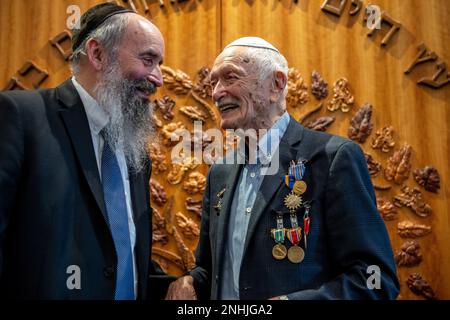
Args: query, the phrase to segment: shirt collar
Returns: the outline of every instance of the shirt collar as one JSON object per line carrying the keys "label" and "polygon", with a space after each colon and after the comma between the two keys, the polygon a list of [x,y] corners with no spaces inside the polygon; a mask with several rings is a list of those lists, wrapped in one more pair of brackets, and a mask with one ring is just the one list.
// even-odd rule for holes
{"label": "shirt collar", "polygon": [[262,157],[264,157],[270,161],[271,156],[278,148],[280,141],[286,130],[290,120],[289,114],[286,110],[283,115],[278,119],[263,137],[259,140],[258,147]]}
{"label": "shirt collar", "polygon": [[[258,152],[256,153],[257,163],[262,163],[266,164],[270,163],[272,155],[278,148],[280,141],[284,134],[288,126],[290,120],[290,116],[286,110],[283,115],[273,124],[271,128],[267,130],[266,134],[260,138],[257,146]],[[248,159],[248,155],[246,154],[248,151],[246,147],[243,151],[243,148],[238,148],[238,152],[243,159]]]}
{"label": "shirt collar", "polygon": [[78,83],[74,76],[71,80],[81,98],[88,120],[90,127],[92,132],[98,135],[103,128],[108,124],[109,120],[109,116],[105,112],[98,104],[96,100],[83,88],[81,84]]}

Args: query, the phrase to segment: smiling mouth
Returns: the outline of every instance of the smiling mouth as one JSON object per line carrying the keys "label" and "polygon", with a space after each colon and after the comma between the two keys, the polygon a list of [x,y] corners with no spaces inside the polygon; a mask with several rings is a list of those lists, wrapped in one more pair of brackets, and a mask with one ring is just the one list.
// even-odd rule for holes
{"label": "smiling mouth", "polygon": [[147,83],[145,84],[144,84],[136,86],[137,91],[141,93],[146,96],[148,96],[156,92],[156,87],[151,83]]}
{"label": "smiling mouth", "polygon": [[239,105],[238,104],[234,104],[230,103],[231,104],[223,104],[218,106],[220,112],[223,113],[227,111],[239,108]]}
{"label": "smiling mouth", "polygon": [[147,96],[150,95],[150,92],[147,90],[141,88],[137,88],[138,92],[139,92]]}

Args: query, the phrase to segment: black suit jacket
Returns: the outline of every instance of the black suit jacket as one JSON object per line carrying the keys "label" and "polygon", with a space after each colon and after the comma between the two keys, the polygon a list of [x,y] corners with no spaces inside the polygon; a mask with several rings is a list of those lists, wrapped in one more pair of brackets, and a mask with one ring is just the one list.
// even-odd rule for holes
{"label": "black suit jacket", "polygon": [[[14,91],[0,93],[0,295],[9,298],[44,299],[114,299],[114,295],[117,259],[113,240],[108,225],[102,189],[87,118],[80,97],[69,79],[58,88],[40,91]],[[136,258],[138,278],[138,298],[160,298],[164,296],[166,287],[170,278],[165,277],[160,269],[151,262],[151,213],[148,183],[152,167],[148,166],[138,174],[130,174],[130,186],[136,232]],[[69,290],[66,281],[72,273],[68,271],[68,266],[77,266],[81,272],[81,289]]]}
{"label": "black suit jacket", "polygon": [[[306,129],[291,117],[287,130],[280,141],[279,152],[280,165],[277,174],[265,176],[258,192],[252,211],[245,242],[239,280],[240,299],[263,299],[286,294],[289,299],[394,299],[398,295],[399,287],[393,254],[385,225],[377,210],[374,192],[364,156],[357,144],[339,137]],[[223,271],[224,244],[226,240],[231,203],[234,196],[242,165],[214,164],[210,169],[204,196],[201,231],[197,252],[197,267],[191,272],[198,295],[202,298],[218,299]],[[304,181],[308,187],[302,198],[313,202],[310,212],[311,225],[304,262],[297,264],[291,263],[286,259],[279,261],[273,258],[271,252],[275,243],[270,236],[270,230],[276,227],[275,213],[279,211],[288,212],[283,202],[290,190],[284,182],[291,160],[307,159]],[[380,289],[368,289],[367,282],[374,284],[369,278],[374,272],[367,268],[373,265],[378,266],[380,271]],[[303,230],[304,207],[297,211],[298,223]],[[221,210],[217,209],[220,191],[224,189]],[[284,227],[290,226],[289,214],[284,214]]]}

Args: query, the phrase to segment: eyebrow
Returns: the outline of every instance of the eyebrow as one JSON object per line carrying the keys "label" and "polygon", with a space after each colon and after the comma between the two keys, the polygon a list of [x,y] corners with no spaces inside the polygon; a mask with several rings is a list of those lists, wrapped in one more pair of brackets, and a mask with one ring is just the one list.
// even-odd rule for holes
{"label": "eyebrow", "polygon": [[223,70],[228,71],[239,71],[237,72],[241,71],[241,69],[237,67],[233,64],[226,64],[223,66]]}
{"label": "eyebrow", "polygon": [[210,73],[210,79],[215,78],[217,78],[219,74],[224,74],[235,73],[239,76],[245,76],[245,72],[241,69],[229,64],[227,64],[222,67],[218,69],[217,69]]}
{"label": "eyebrow", "polygon": [[230,65],[226,65],[222,67],[220,71],[221,71],[222,74],[225,74],[234,73],[238,75],[245,75],[245,72],[240,68],[235,67],[237,66]]}

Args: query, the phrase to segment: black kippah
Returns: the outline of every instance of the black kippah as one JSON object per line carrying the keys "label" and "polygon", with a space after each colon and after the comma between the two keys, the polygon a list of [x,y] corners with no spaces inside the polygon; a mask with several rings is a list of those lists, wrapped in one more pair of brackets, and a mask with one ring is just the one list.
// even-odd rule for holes
{"label": "black kippah", "polygon": [[102,3],[91,8],[86,12],[82,15],[80,23],[80,29],[75,29],[73,33],[72,40],[72,50],[75,51],[83,42],[89,35],[93,31],[109,18],[114,15],[124,13],[134,13],[134,11],[112,3]]}

